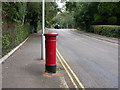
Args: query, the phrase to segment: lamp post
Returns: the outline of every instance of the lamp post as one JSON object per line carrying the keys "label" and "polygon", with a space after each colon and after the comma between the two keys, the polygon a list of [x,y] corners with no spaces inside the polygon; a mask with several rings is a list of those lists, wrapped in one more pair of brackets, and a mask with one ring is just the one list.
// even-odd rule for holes
{"label": "lamp post", "polygon": [[45,2],[46,1],[42,0],[42,29],[41,42],[41,60],[45,60],[45,38],[44,34],[45,28],[45,17],[44,19],[45,15]]}

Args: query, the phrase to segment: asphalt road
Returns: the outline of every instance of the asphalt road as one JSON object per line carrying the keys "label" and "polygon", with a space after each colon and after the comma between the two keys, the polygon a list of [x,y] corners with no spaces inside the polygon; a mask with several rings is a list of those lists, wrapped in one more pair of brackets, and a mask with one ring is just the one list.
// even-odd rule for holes
{"label": "asphalt road", "polygon": [[118,86],[118,46],[111,43],[108,43],[103,41],[95,40],[97,39],[87,37],[80,34],[76,32],[70,30],[58,29],[50,29],[49,32],[57,32],[59,35],[57,39],[57,47],[61,54],[65,59],[68,63],[72,69],[78,77],[82,83],[85,87],[86,88],[117,88]]}

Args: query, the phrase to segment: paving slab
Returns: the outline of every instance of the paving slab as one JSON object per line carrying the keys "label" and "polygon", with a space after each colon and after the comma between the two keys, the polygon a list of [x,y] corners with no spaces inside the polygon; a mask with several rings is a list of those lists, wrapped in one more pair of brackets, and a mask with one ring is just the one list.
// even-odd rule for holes
{"label": "paving slab", "polygon": [[30,35],[29,39],[13,54],[2,64],[2,88],[63,88],[62,85],[63,85],[63,81],[62,77],[63,77],[60,71],[57,71],[57,73],[53,74],[46,73],[45,70],[45,60],[41,60],[40,58],[41,52],[40,54],[41,48],[41,42],[40,33],[38,33]]}

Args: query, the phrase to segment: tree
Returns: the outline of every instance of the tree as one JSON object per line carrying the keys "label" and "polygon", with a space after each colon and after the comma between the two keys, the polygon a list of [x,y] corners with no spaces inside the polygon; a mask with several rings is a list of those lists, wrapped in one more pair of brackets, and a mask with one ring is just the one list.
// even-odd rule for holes
{"label": "tree", "polygon": [[71,14],[68,12],[64,12],[62,13],[58,13],[60,14],[56,15],[56,18],[55,16],[53,20],[55,24],[59,24],[62,28],[74,28],[74,19],[72,15],[73,14]]}
{"label": "tree", "polygon": [[3,18],[7,18],[9,21],[18,22],[22,22],[23,25],[24,21],[24,18],[26,14],[26,3],[24,2],[6,2],[2,3],[3,10],[2,11],[2,16]]}
{"label": "tree", "polygon": [[40,2],[31,2],[33,3],[30,2],[28,3],[27,4],[27,9],[26,22],[29,22],[32,27],[34,30],[34,32],[37,32],[38,22],[41,21],[42,21],[42,3]]}
{"label": "tree", "polygon": [[82,28],[86,30],[87,31],[89,31],[90,26],[93,25],[111,24],[115,24],[120,25],[120,2],[66,2],[66,10],[70,12],[71,14],[72,12],[72,15],[75,21],[74,20],[76,28]]}
{"label": "tree", "polygon": [[45,19],[46,27],[51,27],[51,26],[53,23],[52,19],[53,19],[60,10],[58,7],[58,5],[54,2],[46,2],[45,5]]}

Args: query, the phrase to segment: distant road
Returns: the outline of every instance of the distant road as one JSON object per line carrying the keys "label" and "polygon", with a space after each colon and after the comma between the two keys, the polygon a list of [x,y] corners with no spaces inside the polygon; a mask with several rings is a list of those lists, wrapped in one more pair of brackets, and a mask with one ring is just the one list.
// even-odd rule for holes
{"label": "distant road", "polygon": [[106,42],[101,40],[101,41],[96,39],[85,36],[76,32],[70,30],[58,29],[51,29],[48,31],[57,32],[59,35],[57,39],[57,47],[59,51],[61,54],[65,59],[77,76],[82,83],[85,87],[86,88],[117,88],[118,86],[118,45]]}

